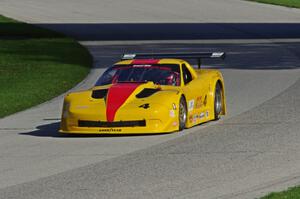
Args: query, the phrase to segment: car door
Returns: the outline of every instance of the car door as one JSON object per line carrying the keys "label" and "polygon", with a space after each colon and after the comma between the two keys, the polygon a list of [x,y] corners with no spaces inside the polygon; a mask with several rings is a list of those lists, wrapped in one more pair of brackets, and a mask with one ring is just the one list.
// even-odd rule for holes
{"label": "car door", "polygon": [[207,84],[203,78],[193,76],[192,73],[189,68],[186,64],[182,64],[183,91],[185,95],[187,104],[188,114],[188,118],[190,125],[194,125],[201,122],[202,119],[203,121],[205,116],[206,118],[206,108],[208,89]]}

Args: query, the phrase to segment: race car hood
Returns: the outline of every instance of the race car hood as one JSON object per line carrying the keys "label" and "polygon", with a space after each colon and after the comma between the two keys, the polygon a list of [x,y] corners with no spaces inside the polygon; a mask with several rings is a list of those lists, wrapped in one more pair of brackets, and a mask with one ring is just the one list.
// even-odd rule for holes
{"label": "race car hood", "polygon": [[[79,113],[84,114],[93,115],[101,120],[105,120],[111,122],[121,119],[117,115],[117,113],[123,115],[122,118],[126,115],[129,117],[134,117],[133,113],[137,113],[143,110],[151,111],[155,106],[154,104],[166,105],[171,106],[170,100],[164,100],[167,98],[161,96],[170,96],[170,92],[173,93],[178,93],[178,88],[171,86],[162,86],[153,84],[153,82],[141,83],[132,83],[120,83],[109,85],[103,86],[99,86],[95,87],[90,90],[77,93],[73,93],[66,97],[65,101],[69,101],[72,105],[71,104],[70,112],[75,113]],[[82,108],[83,107],[88,107],[90,108],[82,109],[78,110],[76,107]],[[148,103],[152,104],[150,108],[146,107],[150,104]]]}
{"label": "race car hood", "polygon": [[107,121],[109,122],[113,122],[115,115],[117,111],[126,101],[134,92],[140,85],[140,83],[121,83],[117,84],[113,84],[108,90],[106,104],[106,113]]}

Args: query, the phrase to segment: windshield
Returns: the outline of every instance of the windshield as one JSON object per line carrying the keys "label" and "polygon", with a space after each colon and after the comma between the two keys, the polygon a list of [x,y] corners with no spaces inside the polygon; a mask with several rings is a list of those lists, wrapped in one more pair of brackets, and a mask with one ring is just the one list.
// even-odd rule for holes
{"label": "windshield", "polygon": [[163,85],[167,85],[180,86],[180,70],[179,65],[171,64],[161,64],[157,65],[116,65],[108,69],[99,79],[96,84],[96,86],[126,82],[147,82],[151,81],[156,84]]}

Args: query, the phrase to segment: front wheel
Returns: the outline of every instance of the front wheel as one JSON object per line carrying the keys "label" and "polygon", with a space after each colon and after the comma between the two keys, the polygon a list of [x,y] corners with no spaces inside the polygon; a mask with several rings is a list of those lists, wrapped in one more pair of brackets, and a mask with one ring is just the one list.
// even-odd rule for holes
{"label": "front wheel", "polygon": [[217,83],[216,86],[215,91],[214,108],[214,114],[215,120],[218,120],[220,118],[220,114],[221,114],[223,108],[222,105],[222,100],[223,102],[222,97],[223,97],[222,90],[220,83]]}
{"label": "front wheel", "polygon": [[179,106],[179,131],[183,130],[186,126],[187,116],[187,107],[186,102],[184,98],[185,97],[181,97],[180,99]]}

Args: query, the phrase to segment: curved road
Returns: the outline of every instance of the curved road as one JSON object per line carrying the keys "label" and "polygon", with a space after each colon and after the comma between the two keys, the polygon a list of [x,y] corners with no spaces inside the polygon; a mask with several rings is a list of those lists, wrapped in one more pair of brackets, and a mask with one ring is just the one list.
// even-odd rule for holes
{"label": "curved road", "polygon": [[[260,196],[270,191],[279,190],[300,182],[299,124],[300,90],[300,50],[299,29],[300,11],[291,9],[234,0],[192,1],[183,4],[179,1],[172,1],[167,10],[154,4],[167,3],[153,0],[151,4],[146,1],[135,2],[130,0],[114,3],[107,1],[100,2],[91,0],[87,2],[75,1],[70,5],[67,0],[59,1],[60,7],[56,8],[57,3],[33,0],[16,1],[1,0],[0,5],[0,12],[6,15],[61,31],[83,40],[91,39],[95,41],[82,41],[95,58],[95,66],[88,78],[74,89],[82,89],[91,87],[103,69],[118,60],[119,55],[126,52],[179,51],[197,51],[220,50],[228,52],[228,57],[224,63],[210,62],[205,63],[207,67],[219,68],[224,74],[229,115],[218,122],[212,122],[178,133],[155,136],[87,137],[60,137],[57,133],[61,108],[62,96],[33,108],[0,120],[0,198],[252,198]],[[276,32],[268,30],[265,26],[275,28]],[[135,41],[137,35],[144,41]],[[175,25],[171,22],[183,22]],[[184,31],[177,29],[184,26]],[[118,11],[118,16],[112,13]],[[174,40],[160,40],[166,38]]]}

